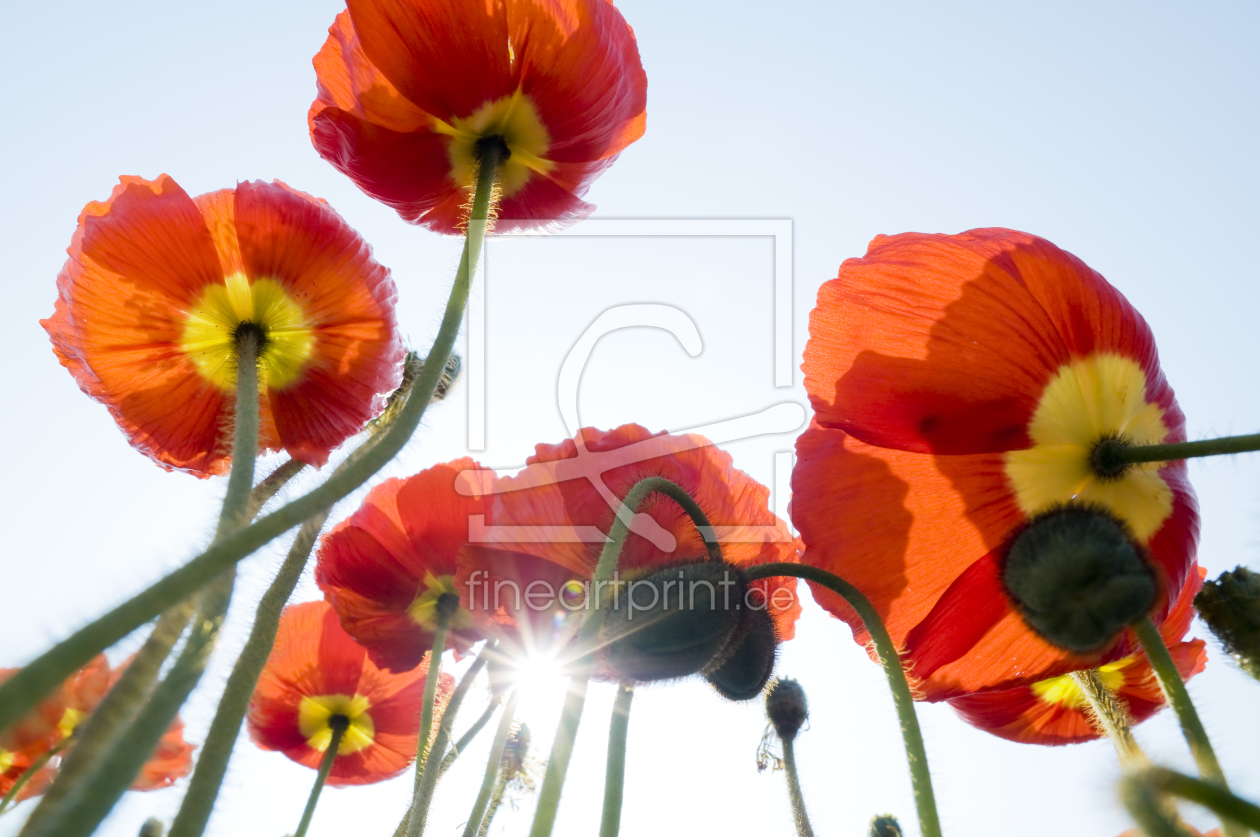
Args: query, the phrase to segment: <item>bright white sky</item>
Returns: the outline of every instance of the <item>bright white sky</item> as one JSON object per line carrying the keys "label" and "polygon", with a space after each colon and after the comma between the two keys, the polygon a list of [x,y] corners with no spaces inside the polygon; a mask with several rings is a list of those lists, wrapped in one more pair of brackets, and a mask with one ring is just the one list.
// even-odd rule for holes
{"label": "bright white sky", "polygon": [[[794,225],[795,349],[798,357],[816,289],[876,234],[1002,225],[1040,234],[1082,258],[1120,287],[1151,322],[1194,437],[1255,431],[1260,424],[1258,286],[1252,246],[1259,217],[1257,8],[1251,3],[670,3],[624,0],[649,76],[649,131],[592,189],[600,218],[789,218]],[[422,350],[433,338],[460,242],[407,226],[317,157],[306,138],[305,113],[315,90],[311,63],[340,0],[224,0],[209,4],[49,0],[11,7],[0,69],[8,80],[0,173],[7,295],[0,311],[0,353],[9,358],[5,424],[11,439],[0,500],[8,545],[3,560],[5,627],[0,666],[15,666],[185,560],[207,542],[223,485],[160,471],[130,449],[103,408],[84,397],[56,362],[37,320],[52,313],[56,277],[82,205],[108,195],[119,174],[170,174],[193,195],[254,178],[277,178],[328,200],[371,242],[400,285],[402,331]],[[488,277],[477,279],[487,328],[487,466],[517,468],[536,444],[565,437],[554,390],[562,357],[601,310],[630,301],[677,305],[698,324],[705,350],[692,360],[665,334],[637,329],[605,337],[593,355],[581,388],[582,421],[605,428],[633,420],[655,429],[685,429],[805,399],[802,387],[774,388],[770,238],[555,239],[492,243]],[[640,689],[631,719],[624,833],[792,833],[782,774],[757,774],[754,755],[764,725],[760,705],[725,705],[701,681]],[[804,684],[814,713],[797,746],[805,791],[818,833],[857,835],[874,813],[893,812],[918,833],[895,719],[881,673],[850,640],[847,628],[810,604],[778,667]],[[1114,797],[1115,759],[1107,743],[1052,749],[1009,744],[966,726],[945,706],[920,707],[946,834],[1113,837],[1128,825]],[[1239,563],[1260,564],[1260,457],[1193,464],[1191,472],[1205,512],[1201,558],[1212,576]],[[241,742],[209,834],[281,834],[294,829],[314,772]],[[1231,779],[1245,793],[1260,797],[1256,688],[1212,647],[1213,660],[1191,688]],[[589,703],[556,834],[591,834],[598,822],[610,688],[595,688]],[[407,777],[375,787],[326,792],[310,835],[391,834],[411,788]],[[190,740],[200,741],[228,666],[283,544],[246,561],[223,650],[185,713]],[[430,417],[390,474],[405,474],[466,453],[467,383]],[[429,834],[458,834],[484,767],[488,732],[439,788]],[[130,837],[147,815],[172,816],[182,792],[130,794],[100,833]],[[775,452],[790,450],[794,432],[730,444],[737,465],[771,485]],[[1160,716],[1137,731],[1156,759],[1191,768],[1172,717]],[[523,834],[532,813],[532,796],[503,811],[494,833]],[[549,738],[558,701],[534,700],[526,713],[538,739]],[[0,819],[0,836],[15,835],[23,813]],[[295,598],[319,596],[308,575]]]}

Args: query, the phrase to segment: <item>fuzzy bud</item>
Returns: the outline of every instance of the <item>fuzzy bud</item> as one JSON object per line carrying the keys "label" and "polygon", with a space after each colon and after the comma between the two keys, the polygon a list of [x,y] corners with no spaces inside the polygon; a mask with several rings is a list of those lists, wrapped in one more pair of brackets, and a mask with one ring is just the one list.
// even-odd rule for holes
{"label": "fuzzy bud", "polygon": [[1260,679],[1260,574],[1239,565],[1235,570],[1225,572],[1216,580],[1207,582],[1195,598],[1194,604],[1200,616],[1221,642],[1226,652],[1233,656],[1242,668],[1253,677]]}
{"label": "fuzzy bud", "polygon": [[779,738],[785,740],[793,740],[808,717],[808,705],[804,691],[796,680],[788,678],[780,678],[774,681],[766,695],[766,711],[770,722]]}
{"label": "fuzzy bud", "polygon": [[165,826],[163,822],[156,818],[149,818],[142,825],[138,833],[138,837],[162,837],[165,833]]}
{"label": "fuzzy bud", "polygon": [[742,636],[737,635],[720,662],[704,673],[705,677],[724,698],[734,701],[752,700],[761,694],[770,678],[776,661],[778,640],[772,619],[765,609],[752,609],[744,608],[740,629]]}
{"label": "fuzzy bud", "polygon": [[869,833],[869,837],[902,837],[902,831],[898,821],[893,815],[877,815],[871,821]]}
{"label": "fuzzy bud", "polygon": [[1090,507],[1066,506],[1044,513],[1033,520],[1012,542],[1005,560],[1003,584],[1030,627],[1047,642],[1076,653],[1091,653],[1108,645],[1125,627],[1146,614],[1153,607],[1158,587],[1140,546],[1133,541],[1122,523],[1103,511]]}
{"label": "fuzzy bud", "polygon": [[702,562],[666,568],[616,584],[601,606],[605,611],[601,637],[603,666],[617,679],[641,682],[678,678],[701,672],[725,655],[742,622],[741,605],[746,587],[741,573],[723,563]]}

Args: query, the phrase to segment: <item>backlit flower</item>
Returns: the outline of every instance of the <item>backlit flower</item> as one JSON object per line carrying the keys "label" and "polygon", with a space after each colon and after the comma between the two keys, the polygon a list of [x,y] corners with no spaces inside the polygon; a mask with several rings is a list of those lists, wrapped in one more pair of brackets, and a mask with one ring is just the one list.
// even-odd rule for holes
{"label": "backlit flower", "polygon": [[[984,229],[953,236],[916,234],[875,238],[864,258],[845,261],[838,276],[820,289],[803,366],[816,420],[797,442],[799,462],[793,476],[793,518],[807,547],[803,561],[836,573],[862,589],[883,616],[921,697],[932,700],[1039,680],[1121,659],[1136,647],[1129,632],[1091,653],[1068,653],[1031,631],[1001,580],[1007,551],[1025,524],[1066,505],[1100,510],[1123,526],[1153,571],[1158,591],[1151,616],[1161,623],[1189,577],[1197,539],[1198,515],[1183,461],[1137,465],[1116,473],[1100,473],[1094,462],[1094,448],[1106,439],[1141,445],[1185,440],[1184,418],[1160,369],[1150,328],[1119,292],[1082,262],[1038,237],[1003,229]],[[868,641],[860,622],[837,596],[815,586],[814,595],[830,612],[850,622],[859,643]]]}
{"label": "backlit flower", "polygon": [[[468,458],[438,465],[406,479],[393,478],[376,485],[353,515],[336,526],[321,541],[315,578],[345,629],[367,649],[374,663],[395,672],[413,669],[432,647],[438,620],[437,601],[444,594],[464,595],[455,582],[458,552],[468,543],[470,521],[489,512],[485,494],[493,484],[495,475]],[[461,606],[451,619],[448,647],[465,649],[482,637],[467,609]],[[464,472],[476,473],[479,479],[468,481],[468,495],[459,494],[455,486]]]}
{"label": "backlit flower", "polygon": [[[317,769],[332,741],[334,723],[345,728],[327,782],[332,785],[370,784],[400,774],[415,757],[427,664],[396,675],[379,669],[341,627],[336,614],[325,601],[287,606],[281,617],[276,643],[258,683],[249,709],[248,726],[253,741],[263,749],[280,751],[295,762]],[[438,686],[438,710],[445,703],[453,687],[453,677],[442,673]]]}
{"label": "backlit flower", "polygon": [[459,0],[351,0],[329,29],[329,38],[314,60],[319,92],[307,118],[315,149],[371,196],[394,208],[405,219],[445,233],[456,232],[466,220],[479,162],[478,141],[500,139],[510,154],[500,169],[499,229],[584,216],[594,208],[580,199],[592,180],[645,130],[646,81],[632,30],[608,0],[577,0],[561,5],[515,0],[478,3]]}
{"label": "backlit flower", "polygon": [[[1035,683],[952,698],[949,703],[968,722],[1000,737],[1019,742],[1052,745],[1068,744],[1102,737],[1090,721],[1087,699],[1070,675],[1065,674]],[[1144,653],[1138,652],[1099,667],[1101,681],[1125,704],[1132,723],[1139,723],[1151,717],[1166,705],[1160,685]],[[1183,679],[1188,680],[1207,665],[1204,640],[1183,640],[1193,617],[1192,600],[1202,585],[1202,568],[1185,586],[1179,598],[1161,627],[1160,632]]]}
{"label": "backlit flower", "polygon": [[248,323],[261,332],[259,451],[284,449],[303,462],[324,464],[330,450],[361,429],[399,383],[403,353],[393,317],[394,287],[387,270],[372,260],[369,247],[324,202],[279,183],[250,182],[192,199],[166,174],[153,181],[124,176],[108,200],[86,205],[59,278],[55,313],[43,323],[61,363],[70,370],[84,392],[106,405],[131,443],[163,467],[205,476],[226,473],[229,463],[231,405],[235,397],[237,332]]}

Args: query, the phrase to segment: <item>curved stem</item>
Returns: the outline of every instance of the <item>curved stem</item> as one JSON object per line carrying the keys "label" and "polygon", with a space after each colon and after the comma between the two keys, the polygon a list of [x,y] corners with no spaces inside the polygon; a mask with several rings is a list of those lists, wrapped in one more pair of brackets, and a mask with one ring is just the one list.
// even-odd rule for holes
{"label": "curved stem", "polygon": [[183,600],[255,550],[350,494],[389,462],[410,440],[446,371],[446,364],[458,335],[471,284],[481,252],[493,190],[484,177],[479,179],[462,256],[437,336],[428,357],[435,361],[424,365],[395,423],[365,455],[307,494],[293,500],[258,521],[227,536],[178,569],[45,652],[0,685],[0,731],[20,718],[74,671],[173,604]]}
{"label": "curved stem", "polygon": [[1133,464],[1179,460],[1217,455],[1260,451],[1260,433],[1199,441],[1152,445],[1130,445],[1118,440],[1109,440],[1099,444],[1094,453],[1095,462],[1105,473]]}
{"label": "curved stem", "polygon": [[783,758],[787,780],[794,824],[798,837],[815,837],[809,821],[799,780],[794,754],[794,737],[792,738],[781,738],[783,749]]}
{"label": "curved stem", "polygon": [[623,797],[629,716],[634,690],[633,683],[623,682],[618,685],[610,723],[603,808],[599,836],[604,837],[616,837],[619,833]]}
{"label": "curved stem", "polygon": [[[710,560],[723,561],[721,550],[708,519],[695,501],[677,484],[662,477],[648,477],[637,482],[626,494],[611,527],[592,580],[592,606],[586,609],[577,639],[578,649],[593,649],[602,623],[596,616],[600,606],[600,592],[613,578],[635,514],[648,496],[654,493],[664,493],[679,504],[689,516],[704,538]],[[593,662],[590,653],[584,653],[574,664],[560,718],[547,764],[529,837],[549,837],[553,827],[584,704]]]}
{"label": "curved stem", "polygon": [[[1173,708],[1201,777],[1227,791],[1229,787],[1210,741],[1178,670],[1161,636],[1148,616],[1130,626],[1138,638],[1159,682],[1168,704]],[[1234,822],[1227,820],[1222,823],[1226,837],[1245,837],[1246,832]]]}
{"label": "curved stem", "polygon": [[519,690],[514,688],[502,715],[491,747],[489,759],[483,777],[483,781],[463,833],[463,837],[475,837],[484,815],[494,787],[495,781],[500,772],[506,745],[514,723],[517,704],[520,696]]}
{"label": "curved stem", "polygon": [[1129,714],[1117,697],[1103,682],[1096,668],[1072,672],[1070,676],[1086,698],[1091,708],[1090,719],[1098,730],[1110,739],[1122,763],[1127,767],[1143,766],[1149,764],[1149,760],[1144,753],[1132,733]]}
{"label": "curved stem", "polygon": [[195,770],[182,803],[169,832],[169,837],[197,837],[202,834],[211,814],[244,717],[248,710],[258,679],[272,651],[281,614],[306,565],[318,535],[327,517],[327,512],[317,515],[303,524],[275,578],[261,599],[250,635],[240,656],[235,663],[200,752]]}
{"label": "curved stem", "polygon": [[477,837],[486,837],[499,808],[508,782],[508,770],[506,764],[500,768],[499,777],[495,785],[488,808],[477,832]]}
{"label": "curved stem", "polygon": [[913,699],[898,652],[880,616],[868,599],[857,588],[835,575],[805,564],[769,563],[746,568],[743,573],[748,580],[779,576],[797,577],[820,584],[845,599],[863,621],[885,671],[899,719],[909,766],[921,833],[925,837],[941,837],[941,831],[924,743],[915,711]]}
{"label": "curved stem", "polygon": [[0,814],[4,813],[24,786],[45,766],[52,757],[62,751],[69,743],[68,739],[62,741],[46,750],[18,777],[13,785],[0,801]]}
{"label": "curved stem", "polygon": [[295,459],[288,459],[280,465],[266,477],[257,483],[251,493],[248,510],[249,518],[252,520],[266,503],[272,499],[285,485],[294,478],[306,467],[306,463]]}
{"label": "curved stem", "polygon": [[293,837],[304,837],[309,827],[321,793],[337,756],[342,737],[348,726],[346,723],[331,724],[331,738],[323,758],[314,784],[311,791],[299,825]]}
{"label": "curved stem", "polygon": [[447,752],[441,762],[437,778],[440,780],[458,757],[468,746],[472,740],[487,724],[502,703],[501,697],[492,698],[482,714],[474,723]]}
{"label": "curved stem", "polygon": [[[1238,823],[1246,834],[1246,828],[1260,833],[1260,806],[1239,798],[1217,784],[1198,779],[1161,767],[1153,767],[1142,771],[1135,771],[1125,778],[1123,787],[1127,804],[1130,793],[1136,790],[1139,798],[1145,797],[1144,802],[1161,794],[1175,795],[1210,809],[1221,817],[1224,822]],[[1146,794],[1141,793],[1142,788],[1146,790]]]}

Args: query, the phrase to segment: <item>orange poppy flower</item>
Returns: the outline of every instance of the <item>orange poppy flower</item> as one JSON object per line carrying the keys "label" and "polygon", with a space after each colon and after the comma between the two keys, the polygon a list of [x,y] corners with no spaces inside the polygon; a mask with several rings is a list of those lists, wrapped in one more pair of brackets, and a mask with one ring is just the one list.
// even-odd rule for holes
{"label": "orange poppy flower", "polygon": [[[401,774],[415,757],[427,664],[395,675],[375,667],[364,651],[341,627],[336,614],[327,602],[317,601],[288,606],[281,615],[276,642],[251,701],[248,722],[251,737],[260,748],[282,752],[295,762],[318,769],[332,738],[331,719],[340,715],[347,723],[327,783],[337,786],[369,784]],[[436,721],[455,684],[452,677],[443,672],[438,683]]]}
{"label": "orange poppy flower", "polygon": [[588,186],[645,128],[646,81],[631,28],[608,0],[574,0],[561,6],[518,0],[473,3],[449,0],[352,0],[330,27],[328,40],[314,59],[319,93],[307,116],[312,140],[318,152],[371,196],[394,208],[405,219],[445,233],[457,232],[466,220],[478,164],[477,142],[498,136],[511,154],[500,169],[499,230],[583,217],[595,208],[581,200]]}
{"label": "orange poppy flower", "polygon": [[[56,747],[56,752],[34,776],[28,780],[15,798],[19,801],[43,793],[56,776],[62,752],[73,746],[75,729],[92,713],[129,664],[129,659],[112,671],[104,655],[99,655],[68,679],[60,688],[40,702],[30,714],[0,733],[0,797],[8,792],[29,767]],[[183,722],[177,716],[130,789],[145,791],[166,787],[190,772],[194,747],[183,740]],[[17,669],[0,670],[1,681]]]}
{"label": "orange poppy flower", "polygon": [[[1075,743],[1101,737],[1089,720],[1087,699],[1069,675],[1061,675],[1035,683],[952,698],[948,703],[969,723],[1005,739],[1025,743],[1056,745]],[[1139,723],[1151,717],[1166,705],[1160,685],[1144,653],[1140,651],[1099,667],[1102,682],[1126,704],[1131,722]],[[1183,679],[1187,680],[1204,670],[1207,660],[1204,640],[1183,640],[1194,615],[1193,600],[1203,583],[1203,571],[1200,567],[1186,585],[1162,626],[1160,632]]]}
{"label": "orange poppy flower", "polygon": [[[475,516],[488,514],[486,495],[494,483],[494,474],[466,458],[435,466],[406,479],[392,478],[374,487],[356,512],[325,535],[320,545],[315,577],[346,631],[367,649],[374,663],[397,673],[415,668],[432,647],[437,620],[437,601],[443,593],[463,594],[455,582],[458,554],[468,541],[470,522]],[[462,606],[451,620],[447,646],[464,650],[483,637],[467,609]],[[455,486],[465,472],[478,474],[478,479],[467,481],[469,495],[460,494]]]}
{"label": "orange poppy flower", "polygon": [[[793,518],[807,547],[803,561],[836,573],[862,589],[884,618],[921,699],[933,700],[1031,682],[1121,659],[1137,646],[1129,632],[1096,652],[1073,654],[1051,645],[1029,628],[1001,581],[1006,551],[1025,523],[1068,502],[1101,508],[1125,525],[1154,570],[1159,591],[1152,615],[1160,623],[1188,580],[1197,542],[1198,514],[1183,461],[1137,465],[1117,475],[1099,475],[1092,464],[1093,448],[1105,438],[1146,445],[1185,440],[1185,420],[1160,369],[1152,335],[1144,320],[1115,289],[1078,259],[1035,236],[1003,229],[983,229],[952,236],[912,234],[875,238],[864,258],[845,261],[837,278],[821,286],[803,366],[816,418],[797,443],[798,463],[793,475]],[[815,586],[815,597],[833,614],[851,623],[858,643],[868,640],[859,620],[837,596]]]}
{"label": "orange poppy flower", "polygon": [[283,449],[308,464],[323,465],[330,450],[361,429],[400,382],[403,352],[394,321],[395,288],[387,270],[372,260],[368,245],[324,202],[279,183],[251,182],[191,199],[168,175],[153,181],[124,176],[107,201],[86,205],[58,280],[59,296],[53,316],[43,321],[58,357],[87,394],[106,405],[131,443],[164,468],[184,470],[201,477],[228,471],[230,439],[226,430],[235,388],[235,334],[247,322],[262,329],[260,451]]}

